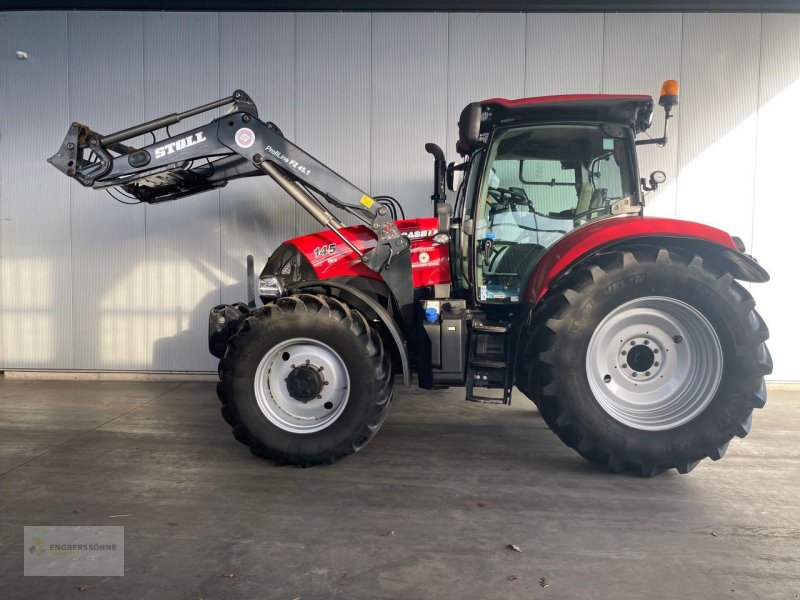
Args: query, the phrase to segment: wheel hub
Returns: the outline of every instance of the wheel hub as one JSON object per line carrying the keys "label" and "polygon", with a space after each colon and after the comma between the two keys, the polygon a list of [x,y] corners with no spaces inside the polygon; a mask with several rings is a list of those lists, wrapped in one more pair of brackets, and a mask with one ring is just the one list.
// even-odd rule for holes
{"label": "wheel hub", "polygon": [[310,338],[293,338],[280,343],[265,353],[256,370],[253,385],[259,409],[272,424],[290,433],[305,434],[320,431],[330,426],[343,412],[348,402],[350,391],[350,379],[346,365],[338,352],[326,344]]}
{"label": "wheel hub", "polygon": [[665,354],[665,350],[657,337],[643,331],[640,335],[635,336],[631,339],[626,339],[620,343],[615,368],[625,377],[638,382],[660,377],[663,366],[662,358]]}
{"label": "wheel hub", "polygon": [[637,372],[645,372],[651,368],[655,362],[652,350],[647,345],[639,344],[631,348],[628,357],[628,363],[633,370]]}
{"label": "wheel hub", "polygon": [[286,379],[287,389],[291,397],[301,402],[306,403],[311,400],[320,396],[323,385],[327,384],[321,375],[322,369],[309,364],[294,367]]}
{"label": "wheel hub", "polygon": [[634,428],[646,430],[663,430],[678,427],[699,415],[714,397],[722,377],[723,357],[720,342],[710,322],[695,308],[674,298],[664,297],[643,297],[628,302],[616,308],[598,325],[589,343],[586,358],[587,380],[595,398],[601,407],[617,421]]}

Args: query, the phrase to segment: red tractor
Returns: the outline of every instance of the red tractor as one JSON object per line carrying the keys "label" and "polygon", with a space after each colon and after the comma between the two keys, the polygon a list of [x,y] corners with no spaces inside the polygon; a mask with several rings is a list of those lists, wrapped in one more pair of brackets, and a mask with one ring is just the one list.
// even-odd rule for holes
{"label": "red tractor", "polygon": [[[582,456],[611,469],[651,476],[672,467],[685,474],[704,458],[720,459],[732,437],[748,434],[753,410],[766,403],[764,376],[771,372],[767,327],[754,308],[754,299],[738,281],[767,282],[769,274],[746,252],[742,241],[710,226],[642,215],[645,195],[665,180],[662,171],[639,179],[636,145],[666,143],[666,125],[678,100],[677,82],[667,81],[659,100],[667,118],[662,138],[635,139],[652,124],[653,99],[643,95],[569,95],[507,100],[498,98],[469,104],[460,115],[457,151],[464,161],[446,166],[443,151],[433,143],[425,147],[434,157],[434,217],[406,219],[395,198],[370,196],[286,139],[275,124],[260,120],[252,100],[240,90],[221,100],[104,136],[74,122],[52,164],[82,184],[153,204],[219,187],[238,177],[267,175],[327,229],[284,242],[271,254],[257,282],[248,256],[249,302],[214,307],[210,312],[209,350],[220,359],[218,391],[224,416],[236,437],[257,455],[278,463],[305,466],[331,463],[362,448],[376,433],[388,414],[396,374],[408,386],[415,371],[422,388],[465,386],[467,400],[509,404],[514,386],[531,399],[550,428]],[[203,126],[137,149],[122,142],[231,103],[229,112]],[[446,203],[446,187],[455,192],[454,204]],[[343,215],[359,224],[345,227]]]}

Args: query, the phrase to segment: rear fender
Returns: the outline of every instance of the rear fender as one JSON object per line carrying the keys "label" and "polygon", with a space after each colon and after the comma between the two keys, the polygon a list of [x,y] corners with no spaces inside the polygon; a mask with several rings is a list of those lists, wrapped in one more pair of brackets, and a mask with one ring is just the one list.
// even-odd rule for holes
{"label": "rear fender", "polygon": [[707,259],[717,263],[737,279],[754,282],[767,282],[770,276],[752,257],[740,251],[732,237],[723,231],[703,224],[672,219],[649,217],[612,217],[595,221],[570,232],[547,250],[537,263],[528,280],[525,292],[525,300],[535,304],[545,295],[555,281],[562,275],[599,251],[623,245],[640,244],[655,244],[692,250]]}

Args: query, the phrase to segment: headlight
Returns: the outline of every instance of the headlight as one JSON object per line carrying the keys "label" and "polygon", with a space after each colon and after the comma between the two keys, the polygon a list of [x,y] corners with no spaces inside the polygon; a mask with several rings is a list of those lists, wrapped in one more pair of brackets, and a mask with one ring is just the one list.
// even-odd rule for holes
{"label": "headlight", "polygon": [[263,301],[264,301],[281,297],[285,295],[286,291],[282,283],[278,277],[274,275],[266,275],[259,278],[259,295]]}

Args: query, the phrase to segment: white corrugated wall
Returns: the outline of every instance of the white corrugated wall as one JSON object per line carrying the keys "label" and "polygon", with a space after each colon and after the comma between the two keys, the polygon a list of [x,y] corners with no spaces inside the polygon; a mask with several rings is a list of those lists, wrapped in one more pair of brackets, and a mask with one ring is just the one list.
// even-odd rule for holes
{"label": "white corrugated wall", "polygon": [[[657,93],[662,79],[681,79],[681,103],[667,149],[642,148],[642,171],[665,169],[670,180],[650,202],[647,213],[703,221],[738,234],[773,276],[770,284],[750,286],[771,329],[776,380],[800,380],[792,349],[800,327],[793,310],[797,290],[794,243],[800,215],[800,196],[795,181],[800,123],[800,14],[505,14],[12,12],[0,15],[0,369],[48,369],[206,371],[216,368],[206,349],[206,314],[212,305],[244,298],[244,260],[252,252],[260,263],[281,240],[316,228],[316,224],[266,179],[236,181],[221,190],[163,205],[127,207],[70,181],[44,161],[60,144],[68,124],[75,119],[106,132],[220,97],[240,86],[255,98],[262,117],[278,123],[286,135],[369,192],[401,198],[408,214],[429,214],[432,164],[422,145],[430,140],[443,146],[452,160],[458,114],[466,102],[486,98],[581,92]],[[173,132],[202,123],[202,116],[173,128]],[[661,113],[657,111],[654,132],[661,131]],[[28,52],[28,60],[16,59],[16,50]]]}

